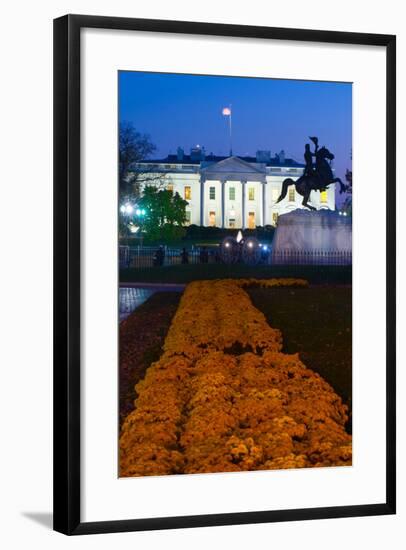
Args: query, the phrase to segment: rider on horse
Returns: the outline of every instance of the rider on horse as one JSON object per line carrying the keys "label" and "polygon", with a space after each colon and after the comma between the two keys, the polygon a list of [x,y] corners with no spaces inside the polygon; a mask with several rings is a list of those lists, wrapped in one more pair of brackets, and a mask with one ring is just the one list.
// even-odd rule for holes
{"label": "rider on horse", "polygon": [[[321,178],[319,172],[319,166],[320,160],[317,153],[319,149],[318,141],[318,137],[309,137],[312,142],[313,142],[315,146],[315,150],[313,153],[310,149],[310,144],[305,144],[305,154],[304,152],[305,166],[303,176],[307,177],[317,178],[321,182]],[[316,157],[316,162],[315,167],[313,164],[313,157]],[[323,187],[319,191],[323,191],[327,188]]]}
{"label": "rider on horse", "polygon": [[315,171],[313,165],[313,157],[317,157],[318,145],[318,138],[316,137],[310,137],[310,138],[313,142],[315,146],[315,150],[313,153],[310,149],[310,144],[307,143],[305,146],[305,151],[304,155],[305,163],[305,167],[303,175],[306,176],[313,176],[315,175]]}
{"label": "rider on horse", "polygon": [[[340,187],[340,193],[347,191],[347,186],[342,182],[340,178],[334,176],[330,163],[334,158],[334,154],[329,151],[325,146],[318,148],[318,137],[309,137],[316,147],[314,153],[310,149],[310,145],[306,143],[304,156],[306,163],[303,173],[296,181],[291,178],[286,178],[282,183],[281,193],[276,202],[279,203],[286,197],[289,185],[294,185],[298,193],[303,196],[302,205],[312,210],[317,209],[309,204],[310,195],[312,191],[325,191],[330,184],[339,183]],[[316,157],[315,167],[313,164],[313,157]]]}

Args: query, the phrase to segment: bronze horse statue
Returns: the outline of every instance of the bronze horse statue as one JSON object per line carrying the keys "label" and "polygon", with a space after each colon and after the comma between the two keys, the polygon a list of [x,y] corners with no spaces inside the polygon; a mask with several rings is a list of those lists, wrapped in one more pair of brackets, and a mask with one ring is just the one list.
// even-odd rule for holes
{"label": "bronze horse statue", "polygon": [[340,183],[340,193],[345,192],[348,187],[344,184],[340,178],[333,176],[332,170],[328,161],[334,159],[334,154],[330,152],[327,148],[323,146],[315,152],[316,160],[316,164],[315,169],[308,173],[303,174],[296,182],[290,178],[285,179],[282,184],[281,194],[275,203],[281,202],[286,196],[289,185],[295,185],[296,190],[303,198],[302,205],[312,210],[317,210],[308,203],[311,191],[323,191],[331,184],[336,183]]}

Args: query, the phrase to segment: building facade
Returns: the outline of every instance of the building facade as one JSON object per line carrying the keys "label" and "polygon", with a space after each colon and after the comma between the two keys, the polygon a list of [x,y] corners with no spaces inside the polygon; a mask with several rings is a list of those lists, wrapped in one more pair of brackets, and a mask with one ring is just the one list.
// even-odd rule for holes
{"label": "building facade", "polygon": [[[204,149],[197,148],[188,155],[184,155],[182,150],[178,149],[178,155],[169,155],[166,159],[146,161],[136,164],[136,171],[150,174],[157,177],[150,180],[157,185],[177,193],[189,203],[186,209],[187,224],[233,228],[253,228],[257,226],[276,225],[278,216],[298,208],[302,208],[302,196],[296,192],[294,186],[290,186],[286,198],[279,203],[275,203],[281,193],[282,183],[288,177],[295,181],[302,175],[304,165],[285,158],[283,151],[272,158],[269,151],[258,151],[256,157],[240,157],[234,156],[226,157],[204,156]],[[325,192],[311,192],[310,204],[318,209],[335,209],[335,186],[331,184]]]}

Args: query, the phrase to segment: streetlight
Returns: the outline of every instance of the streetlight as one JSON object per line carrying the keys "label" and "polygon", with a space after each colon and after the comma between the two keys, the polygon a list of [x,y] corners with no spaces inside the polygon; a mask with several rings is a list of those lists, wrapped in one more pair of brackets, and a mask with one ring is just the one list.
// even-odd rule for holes
{"label": "streetlight", "polygon": [[131,215],[132,214],[134,209],[132,205],[130,203],[126,203],[120,206],[120,212],[123,214]]}

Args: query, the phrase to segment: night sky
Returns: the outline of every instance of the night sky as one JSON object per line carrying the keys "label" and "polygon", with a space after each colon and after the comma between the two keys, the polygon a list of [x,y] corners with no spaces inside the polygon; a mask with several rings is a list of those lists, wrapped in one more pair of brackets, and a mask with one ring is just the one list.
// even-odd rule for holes
{"label": "night sky", "polygon": [[271,150],[272,156],[284,148],[286,157],[302,162],[305,143],[309,142],[308,136],[319,136],[319,145],[326,145],[335,155],[334,167],[337,175],[343,179],[346,169],[351,167],[352,137],[352,85],[348,83],[323,82],[231,77],[132,72],[119,72],[119,120],[132,122],[138,131],[149,134],[152,142],[158,147],[154,158],[165,158],[169,152],[175,153],[178,146],[183,147],[187,155],[192,146],[198,145],[204,146],[207,154],[228,155],[229,148],[228,118],[222,115],[222,108],[232,105],[233,155],[254,155],[258,149]]}

